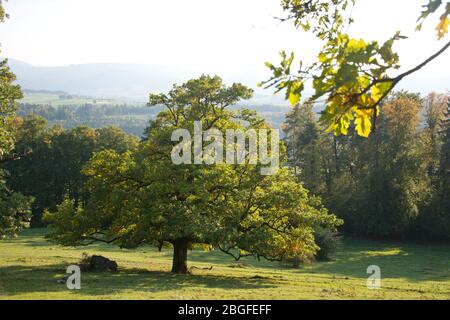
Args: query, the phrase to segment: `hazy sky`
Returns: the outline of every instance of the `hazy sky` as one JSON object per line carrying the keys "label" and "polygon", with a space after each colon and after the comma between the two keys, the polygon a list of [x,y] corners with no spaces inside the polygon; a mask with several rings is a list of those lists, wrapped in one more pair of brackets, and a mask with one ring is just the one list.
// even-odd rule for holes
{"label": "hazy sky", "polygon": [[[38,65],[50,66],[97,62],[116,62],[167,65],[208,73],[212,72],[238,75],[251,73],[263,77],[265,73],[264,61],[278,61],[278,53],[281,49],[294,50],[297,54],[311,58],[319,44],[310,36],[294,29],[290,22],[280,23],[273,16],[283,16],[279,0],[80,0],[11,0],[4,5],[12,18],[0,26],[0,39],[2,46],[2,55]],[[416,21],[422,6],[428,0],[359,0],[353,14],[358,22],[350,29],[353,35],[371,39],[384,40],[398,30],[411,37],[398,46],[404,67],[410,67],[427,57],[445,43],[436,41],[434,29],[437,23],[437,17],[431,17],[423,31],[419,33],[414,32]],[[418,83],[426,85],[432,81],[440,84],[439,90],[450,89],[450,51],[419,74],[415,75],[403,85],[415,88]]]}

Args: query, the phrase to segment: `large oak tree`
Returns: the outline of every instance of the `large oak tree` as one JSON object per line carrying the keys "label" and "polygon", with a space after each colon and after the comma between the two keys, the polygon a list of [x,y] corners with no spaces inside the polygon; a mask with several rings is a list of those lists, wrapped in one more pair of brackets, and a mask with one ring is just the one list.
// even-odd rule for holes
{"label": "large oak tree", "polygon": [[[239,165],[226,164],[202,165],[189,164],[175,165],[171,159],[171,151],[175,144],[171,139],[171,133],[177,128],[185,128],[191,131],[195,121],[202,121],[204,130],[214,127],[223,132],[227,129],[269,128],[267,123],[248,110],[230,112],[227,107],[252,96],[252,91],[239,83],[226,87],[219,77],[204,76],[181,85],[175,85],[169,94],[150,95],[150,105],[164,105],[167,110],[160,112],[147,131],[147,136],[135,152],[126,152],[122,154],[108,150],[96,154],[83,171],[89,178],[91,196],[86,207],[76,206],[73,200],[68,199],[60,205],[57,212],[46,216],[51,224],[49,238],[65,245],[84,245],[98,241],[116,244],[122,247],[133,248],[141,245],[152,244],[162,248],[167,244],[173,245],[173,260],[172,273],[188,273],[187,261],[188,249],[196,243],[219,249],[237,259],[248,255],[273,260],[280,260],[292,257],[309,259],[319,250],[314,239],[314,231],[318,228],[334,229],[342,222],[327,212],[317,198],[310,197],[288,169],[280,169],[276,175],[266,176],[260,174],[260,165],[252,165],[247,162]],[[234,142],[226,141],[227,147],[234,147]]]}

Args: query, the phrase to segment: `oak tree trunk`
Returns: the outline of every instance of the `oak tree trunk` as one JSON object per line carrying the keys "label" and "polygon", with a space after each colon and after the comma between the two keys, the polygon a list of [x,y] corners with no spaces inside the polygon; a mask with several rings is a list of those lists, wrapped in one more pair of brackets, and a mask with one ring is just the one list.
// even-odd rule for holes
{"label": "oak tree trunk", "polygon": [[173,244],[174,251],[173,252],[173,260],[172,271],[173,273],[186,274],[188,273],[187,262],[188,241],[185,239],[181,238],[174,241]]}

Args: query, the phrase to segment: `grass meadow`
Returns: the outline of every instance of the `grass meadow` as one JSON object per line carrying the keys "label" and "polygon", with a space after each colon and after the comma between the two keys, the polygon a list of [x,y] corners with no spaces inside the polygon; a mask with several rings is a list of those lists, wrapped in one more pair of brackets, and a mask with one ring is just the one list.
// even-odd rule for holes
{"label": "grass meadow", "polygon": [[[44,240],[45,229],[24,230],[18,238],[0,242],[0,299],[211,299],[287,299],[292,300],[315,299],[450,299],[450,245],[405,244],[401,243],[377,242],[353,239],[344,239],[334,260],[295,268],[291,268],[275,263],[246,258],[237,264],[232,258],[217,251],[208,252],[195,250],[189,252],[189,266],[193,267],[190,275],[175,275],[170,273],[172,251],[168,248],[160,252],[150,247],[143,247],[136,250],[127,250],[107,245],[95,245],[80,248],[60,247]],[[118,273],[82,273],[80,290],[71,291],[57,281],[65,276],[66,266],[79,262],[83,252],[90,254],[99,254],[117,261],[119,268]],[[369,276],[366,272],[368,265],[378,265],[381,269],[381,290],[367,289],[366,281]],[[213,266],[211,270],[201,269]]]}

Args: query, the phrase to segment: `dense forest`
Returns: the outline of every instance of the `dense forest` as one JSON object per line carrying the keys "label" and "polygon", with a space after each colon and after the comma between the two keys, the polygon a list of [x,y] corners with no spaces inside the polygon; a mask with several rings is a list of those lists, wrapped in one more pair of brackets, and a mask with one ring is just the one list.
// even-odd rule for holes
{"label": "dense forest", "polygon": [[326,133],[317,116],[308,105],[295,107],[288,115],[284,128],[287,135],[286,141],[289,152],[289,163],[296,171],[297,176],[306,188],[323,199],[327,207],[345,221],[342,231],[349,234],[381,238],[436,240],[450,240],[450,200],[449,124],[450,108],[448,95],[432,93],[425,97],[405,92],[397,92],[389,97],[381,108],[380,116],[377,120],[375,132],[368,138],[359,137],[353,130],[347,135],[338,137]]}
{"label": "dense forest", "polygon": [[78,126],[71,129],[66,129],[59,125],[48,126],[47,121],[39,115],[30,115],[24,118],[16,118],[17,129],[15,138],[16,142],[11,158],[4,163],[3,167],[9,174],[8,182],[11,189],[33,198],[31,226],[42,226],[41,220],[44,210],[55,210],[57,205],[63,201],[65,197],[70,197],[82,203],[86,202],[88,198],[88,193],[86,189],[86,178],[81,172],[83,167],[95,152],[108,149],[124,152],[136,146],[139,141],[135,136],[125,134],[120,128],[110,126],[99,129],[94,129],[87,126]]}

